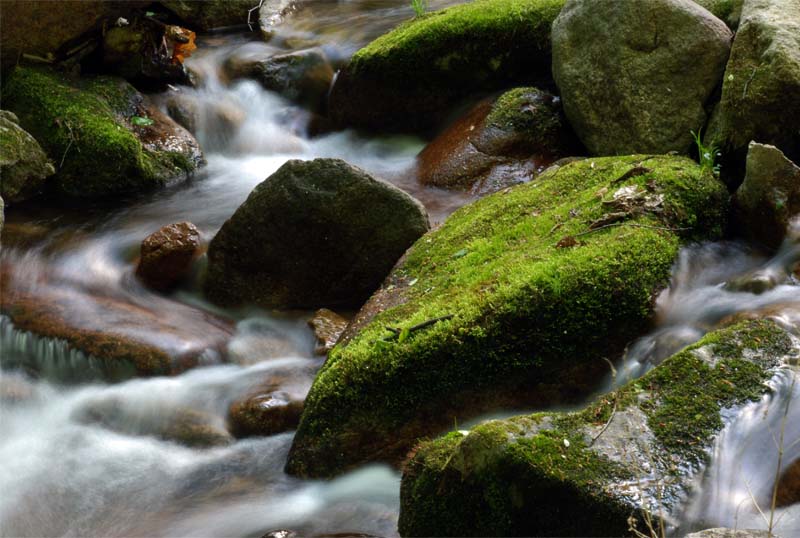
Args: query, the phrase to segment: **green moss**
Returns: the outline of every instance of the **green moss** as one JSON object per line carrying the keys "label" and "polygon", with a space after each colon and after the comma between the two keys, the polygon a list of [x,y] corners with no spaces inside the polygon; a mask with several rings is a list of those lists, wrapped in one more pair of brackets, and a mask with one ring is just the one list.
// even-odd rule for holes
{"label": "green moss", "polygon": [[[403,264],[389,278],[402,287],[403,304],[380,313],[350,341],[333,349],[310,392],[288,467],[299,474],[329,474],[363,460],[400,458],[414,438],[441,427],[458,410],[468,413],[481,409],[482,395],[496,391],[535,399],[539,382],[558,387],[569,377],[573,391],[589,390],[596,374],[606,368],[602,358],[616,356],[628,341],[648,328],[654,294],[665,285],[682,240],[716,236],[723,222],[727,195],[723,186],[686,158],[631,156],[580,161],[542,175],[539,180],[485,198],[454,213],[441,228],[424,236],[409,250]],[[649,196],[663,196],[663,211],[643,214],[622,225],[589,232],[589,225],[610,211],[606,202],[624,185],[635,185]],[[402,343],[386,343],[386,326],[405,328],[449,314],[454,317],[410,334]],[[651,172],[617,181],[635,166],[648,166]],[[572,238],[575,246],[563,247],[565,238]]]}
{"label": "green moss", "polygon": [[[373,70],[385,63],[396,69],[406,69],[412,72],[429,66],[418,64],[419,60],[429,60],[433,50],[439,55],[436,67],[444,72],[465,75],[459,70],[477,55],[487,58],[488,69],[499,69],[504,62],[504,48],[497,46],[488,50],[476,50],[479,45],[483,45],[493,37],[500,40],[498,44],[514,39],[544,51],[549,49],[550,25],[561,10],[564,0],[478,0],[465,4],[452,7],[413,19],[377,39],[356,53],[352,58],[351,67],[354,73]],[[449,44],[458,44],[460,48],[447,49]],[[517,30],[522,33],[507,34],[511,30]],[[448,55],[439,54],[448,50]],[[469,41],[478,41],[474,45]]]}
{"label": "green moss", "polygon": [[[679,466],[686,480],[705,463],[708,447],[722,425],[721,411],[758,399],[768,390],[764,382],[773,375],[781,356],[788,356],[793,346],[787,333],[770,321],[749,321],[712,333],[669,359],[641,379],[603,397],[582,411],[570,414],[540,414],[484,423],[466,434],[454,434],[420,445],[406,466],[401,487],[400,530],[403,536],[582,535],[627,535],[627,518],[639,505],[635,497],[626,498],[618,483],[643,478],[633,466],[609,460],[600,448],[589,446],[588,428],[598,428],[610,420],[612,412],[621,413],[631,407],[640,407],[656,440],[647,450],[657,474]],[[672,480],[662,493],[663,499],[680,493],[680,480]]]}
{"label": "green moss", "polygon": [[[140,191],[162,185],[166,182],[164,156],[146,151],[125,122],[135,113],[137,104],[142,99],[132,87],[123,81],[107,77],[100,77],[71,81],[55,72],[25,67],[17,67],[10,76],[2,92],[4,106],[16,113],[22,126],[34,136],[57,165],[55,181],[61,191],[69,195],[79,197],[93,197]],[[193,166],[185,167],[188,163],[183,162],[179,165],[184,172],[192,170]],[[173,176],[176,163],[171,163],[169,170]]]}

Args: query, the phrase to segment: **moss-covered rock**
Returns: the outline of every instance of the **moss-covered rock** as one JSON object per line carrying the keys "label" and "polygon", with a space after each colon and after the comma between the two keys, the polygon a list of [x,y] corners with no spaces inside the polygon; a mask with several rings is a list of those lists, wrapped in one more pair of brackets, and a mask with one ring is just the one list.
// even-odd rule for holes
{"label": "moss-covered rock", "polygon": [[748,146],[751,141],[775,145],[793,161],[800,162],[800,54],[800,5],[794,0],[747,0],[742,10],[741,22],[731,49],[731,54],[724,75],[721,102],[709,125],[707,139],[720,145],[728,160],[739,165],[744,163]]}
{"label": "moss-covered rock", "polygon": [[725,24],[706,10],[688,0],[568,0],[553,25],[553,75],[561,93],[565,112],[577,134],[593,155],[616,155],[637,152],[686,152],[692,142],[691,130],[698,131],[705,125],[707,117],[705,108],[720,80],[729,54],[732,34]]}
{"label": "moss-covered rock", "polygon": [[532,87],[521,87],[504,93],[494,100],[488,99],[480,102],[436,137],[418,156],[418,179],[422,184],[486,194],[514,184],[529,181],[543,168],[559,158],[573,154],[579,145],[561,110],[560,99],[549,93]]}
{"label": "moss-covered rock", "polygon": [[782,329],[770,321],[750,321],[714,332],[670,358],[648,374],[572,414],[540,414],[484,423],[467,432],[455,432],[419,446],[406,466],[401,487],[400,531],[403,536],[627,536],[632,513],[642,525],[642,510],[649,510],[657,528],[658,517],[669,515],[679,497],[708,459],[708,449],[723,424],[723,411],[756,400],[769,390],[765,382],[774,375],[775,369],[796,351],[791,337]]}
{"label": "moss-covered rock", "polygon": [[[631,156],[578,161],[542,174],[538,180],[491,195],[457,211],[440,228],[422,237],[353,321],[314,381],[290,456],[288,470],[299,475],[329,475],[368,460],[399,461],[417,438],[450,425],[456,416],[474,415],[495,406],[551,402],[557,398],[584,395],[607,367],[602,358],[617,356],[625,344],[648,327],[655,293],[667,283],[671,266],[683,240],[718,236],[724,218],[727,194],[723,185],[689,159],[665,156]],[[387,325],[399,331],[396,338],[387,342]]]}
{"label": "moss-covered rock", "polygon": [[45,179],[55,172],[52,164],[36,140],[28,133],[18,125],[18,119],[13,113],[6,111],[0,111],[0,175],[3,179],[0,183],[0,194],[11,203],[21,201],[38,193],[43,187]]}
{"label": "moss-covered rock", "polygon": [[694,0],[694,2],[702,6],[724,22],[733,30],[737,29],[741,15],[744,0]]}
{"label": "moss-covered rock", "polygon": [[109,77],[100,77],[72,80],[54,71],[17,66],[8,78],[2,91],[3,105],[17,115],[21,126],[31,133],[58,165],[52,181],[58,190],[69,196],[82,198],[103,197],[148,190],[164,185],[173,179],[185,177],[203,161],[199,146],[190,134],[152,106],[131,86],[123,80]]}
{"label": "moss-covered rock", "polygon": [[330,114],[340,124],[384,131],[402,131],[428,129],[437,125],[460,100],[473,93],[500,89],[511,86],[550,80],[550,27],[565,0],[478,0],[431,13],[407,22],[358,51],[336,80],[330,99]]}
{"label": "moss-covered rock", "polygon": [[[215,28],[240,25],[248,24],[248,13],[250,9],[258,6],[258,2],[252,2],[252,0],[205,0],[201,1],[191,0],[161,0],[159,3],[174,13],[185,22],[191,28],[197,30],[209,30]],[[254,12],[251,16],[251,22],[256,25],[258,13]]]}

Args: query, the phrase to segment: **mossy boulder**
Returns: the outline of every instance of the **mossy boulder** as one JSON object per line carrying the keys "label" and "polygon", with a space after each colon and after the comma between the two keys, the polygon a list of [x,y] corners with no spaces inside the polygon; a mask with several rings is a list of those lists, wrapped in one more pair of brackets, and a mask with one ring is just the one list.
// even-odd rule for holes
{"label": "mossy boulder", "polygon": [[790,220],[800,217],[800,167],[787,158],[778,148],[770,145],[751,142],[749,146],[746,164],[746,173],[744,181],[735,193],[734,204],[740,227],[748,237],[774,248],[780,246],[790,226]]}
{"label": "mossy boulder", "polygon": [[401,486],[400,532],[404,536],[629,536],[629,517],[634,516],[640,531],[646,532],[644,510],[649,510],[656,529],[659,518],[673,516],[682,495],[709,459],[708,450],[724,424],[724,412],[760,398],[770,390],[766,384],[781,364],[789,361],[796,348],[789,334],[771,321],[749,321],[714,332],[670,358],[644,376],[599,399],[578,413],[543,413],[484,423],[466,432],[453,432],[419,446],[405,468]]}
{"label": "mossy boulder", "polygon": [[776,146],[795,162],[800,162],[800,50],[800,5],[794,0],[748,0],[743,6],[741,19],[724,75],[721,100],[709,126],[706,138],[718,144],[731,162],[743,165],[749,143],[753,141]]}
{"label": "mossy boulder", "polygon": [[43,188],[45,179],[54,173],[54,167],[36,140],[28,133],[18,125],[18,119],[13,113],[6,111],[0,111],[0,175],[2,179],[0,186],[0,192],[6,201],[13,203],[24,200],[36,194]]}
{"label": "mossy boulder", "polygon": [[198,144],[190,134],[153,106],[124,80],[111,77],[93,77],[73,80],[54,71],[27,67],[16,67],[9,77],[2,90],[3,105],[18,116],[21,127],[33,135],[52,159],[58,163],[52,182],[58,191],[70,197],[83,198],[107,197],[150,190],[164,185],[173,180],[188,177],[203,161]]}
{"label": "mossy boulder", "polygon": [[560,158],[573,153],[579,146],[561,110],[560,100],[550,93],[531,87],[521,87],[504,93],[495,99],[484,100],[460,117],[425,147],[418,157],[418,179],[421,184],[486,194],[514,184],[529,181],[544,167]]}
{"label": "mossy boulder", "polygon": [[706,106],[723,73],[730,49],[732,34],[724,23],[690,0],[568,0],[553,25],[553,75],[561,93],[565,112],[580,139],[593,155],[614,155],[638,152],[687,152],[692,141],[691,130],[698,131],[706,124]]}
{"label": "mossy boulder", "polygon": [[338,77],[332,89],[329,106],[331,116],[338,124],[382,131],[402,131],[425,130],[437,126],[457,103],[473,93],[493,91],[515,85],[534,84],[550,80],[550,26],[561,8],[564,0],[479,0],[414,18],[359,50]]}
{"label": "mossy boulder", "polygon": [[721,233],[728,195],[723,185],[688,158],[641,155],[578,161],[543,173],[536,181],[490,195],[453,213],[440,228],[421,238],[358,315],[329,356],[309,394],[288,464],[289,472],[309,476],[330,475],[369,460],[400,461],[417,438],[440,431],[460,418],[503,406],[552,403],[556,398],[579,398],[594,387],[607,366],[602,357],[614,357],[649,326],[655,295],[669,280],[670,268],[684,240],[716,237]]}
{"label": "mossy boulder", "polygon": [[400,189],[372,177],[339,159],[316,159],[312,161],[291,160],[254,189],[248,198],[222,227],[209,245],[206,293],[215,302],[227,305],[249,302],[270,308],[314,308],[324,306],[359,306],[368,298],[410,245],[429,229],[428,218],[422,205]]}
{"label": "mossy boulder", "polygon": [[702,6],[727,24],[734,32],[738,27],[743,5],[745,0],[694,0],[694,2]]}

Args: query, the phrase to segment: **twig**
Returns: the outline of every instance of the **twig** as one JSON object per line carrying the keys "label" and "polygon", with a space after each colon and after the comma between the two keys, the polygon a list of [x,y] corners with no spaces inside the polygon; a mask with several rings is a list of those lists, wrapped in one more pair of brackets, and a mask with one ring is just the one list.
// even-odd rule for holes
{"label": "twig", "polygon": [[608,420],[603,427],[596,436],[594,436],[589,444],[589,447],[593,446],[599,437],[607,430],[614,418],[617,408],[617,398],[615,398],[611,414]]}
{"label": "twig", "polygon": [[753,68],[752,72],[749,78],[745,83],[742,94],[742,99],[745,99],[746,97],[747,90],[750,84],[754,78],[757,70],[757,68]]}
{"label": "twig", "polygon": [[619,223],[613,223],[605,225],[576,234],[572,237],[577,237],[590,234],[607,228],[621,226],[626,226],[640,228],[671,231],[687,231],[692,229],[689,227],[680,228],[670,227],[654,226],[641,224],[621,222]]}
{"label": "twig", "polygon": [[771,502],[771,507],[768,525],[768,536],[771,537],[773,536],[775,510],[776,511],[778,487],[780,479],[781,466],[784,454],[783,444],[790,406],[794,392],[796,381],[796,375],[792,371],[792,382],[790,386],[789,393],[781,422],[781,427],[778,454],[778,459],[777,463]]}
{"label": "twig", "polygon": [[[455,316],[450,314],[443,316],[430,319],[413,326],[407,329],[408,334],[433,325],[441,321],[449,320]],[[386,341],[390,341],[398,338],[403,331],[402,329],[386,326],[385,328],[392,333],[392,336],[384,339]]]}
{"label": "twig", "polygon": [[262,6],[264,0],[260,0],[257,6],[254,7],[248,10],[248,14],[247,23],[249,28],[251,32],[253,31],[251,19],[251,15],[253,11],[259,10]]}

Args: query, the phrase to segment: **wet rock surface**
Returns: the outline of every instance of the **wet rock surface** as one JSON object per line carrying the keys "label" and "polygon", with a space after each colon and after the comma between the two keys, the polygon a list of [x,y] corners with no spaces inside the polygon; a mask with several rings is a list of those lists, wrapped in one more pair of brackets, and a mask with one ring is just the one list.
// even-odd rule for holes
{"label": "wet rock surface", "polygon": [[[248,11],[259,4],[250,0],[205,0],[201,1],[185,0],[161,0],[159,3],[175,14],[191,28],[198,30],[209,30],[222,27],[247,25],[248,20]],[[257,13],[251,16],[251,20],[254,24],[257,19]]]}
{"label": "wet rock surface", "polygon": [[140,260],[136,270],[137,276],[148,286],[159,291],[167,291],[172,288],[188,275],[192,262],[200,253],[200,237],[198,229],[190,222],[182,222],[165,226],[144,239],[141,246]]}
{"label": "wet rock surface", "polygon": [[529,181],[546,165],[577,148],[561,111],[559,99],[551,94],[534,88],[518,88],[501,95],[498,99],[479,103],[437,136],[418,156],[418,179],[424,185],[468,190],[474,193],[487,194],[518,183]]}
{"label": "wet rock surface", "polygon": [[315,312],[313,317],[307,323],[312,329],[317,340],[314,352],[318,355],[326,355],[335,345],[347,326],[349,320],[328,309],[320,309]]}
{"label": "wet rock surface", "polygon": [[308,162],[290,161],[257,187],[213,239],[208,250],[209,265],[205,289],[208,296],[221,304],[235,304],[247,301],[271,308],[314,308],[324,306],[358,305],[375,289],[404,251],[428,229],[427,215],[421,204],[395,187],[372,178],[362,171],[336,159],[318,159]]}
{"label": "wet rock surface", "polygon": [[690,0],[638,0],[626,2],[585,0],[568,0],[553,25],[553,75],[560,92],[566,114],[580,139],[593,155],[616,155],[640,152],[647,153],[687,152],[691,142],[690,130],[699,130],[706,121],[705,106],[722,76],[729,53],[732,34],[722,21]]}
{"label": "wet rock surface", "polygon": [[0,187],[0,192],[6,202],[12,203],[22,201],[35,195],[43,189],[45,180],[55,172],[53,165],[38,143],[32,136],[19,126],[18,118],[12,112],[0,111],[0,173],[2,180]]}
{"label": "wet rock surface", "polygon": [[303,400],[281,391],[276,391],[263,394],[259,394],[240,401],[234,402],[229,409],[228,426],[232,434],[238,438],[254,436],[266,436],[273,435],[294,429],[299,421],[303,406]]}

